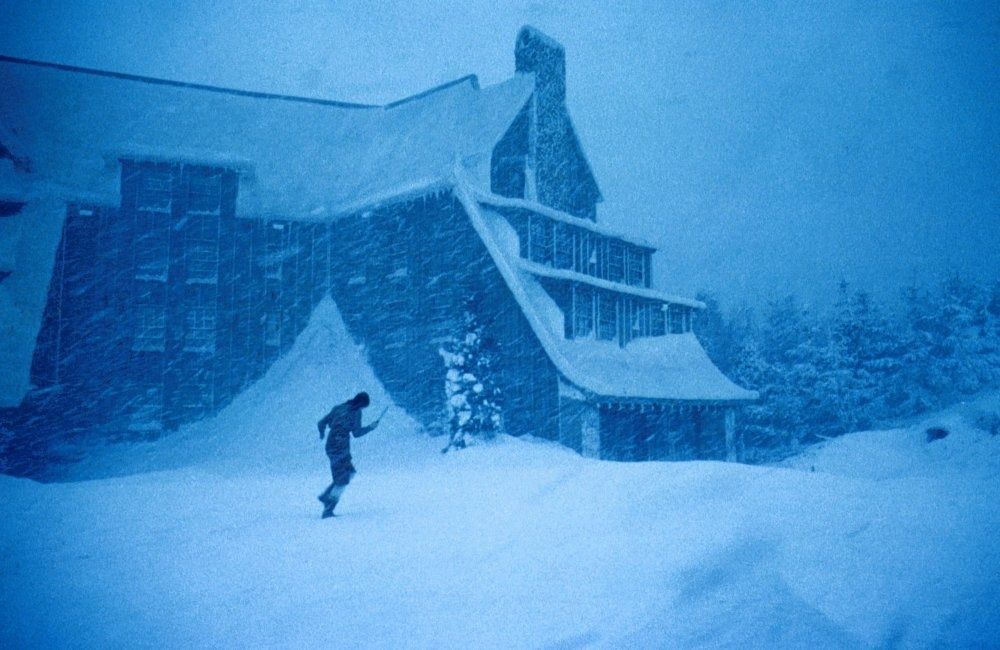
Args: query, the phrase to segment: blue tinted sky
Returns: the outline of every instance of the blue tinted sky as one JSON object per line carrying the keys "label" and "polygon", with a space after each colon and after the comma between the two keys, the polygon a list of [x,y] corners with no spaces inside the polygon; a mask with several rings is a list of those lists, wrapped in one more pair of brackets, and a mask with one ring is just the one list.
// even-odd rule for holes
{"label": "blue tinted sky", "polygon": [[888,297],[904,282],[933,279],[950,270],[995,279],[1000,269],[1000,195],[997,68],[1000,61],[1000,3],[927,3],[797,2],[779,3],[467,1],[451,3],[389,1],[201,2],[3,0],[6,21],[0,25],[0,51],[7,54],[206,83],[374,103],[388,101],[474,71],[485,85],[511,75],[513,40],[522,23],[536,24],[567,47],[570,109],[606,197],[599,213],[601,220],[659,243],[658,281],[666,289],[688,293],[705,287],[731,302],[758,302],[791,292],[823,305],[842,278]]}

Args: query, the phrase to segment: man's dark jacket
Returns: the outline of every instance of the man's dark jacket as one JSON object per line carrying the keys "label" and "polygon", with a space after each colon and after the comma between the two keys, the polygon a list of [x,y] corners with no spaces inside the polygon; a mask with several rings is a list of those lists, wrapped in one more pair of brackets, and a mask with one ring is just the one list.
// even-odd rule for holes
{"label": "man's dark jacket", "polygon": [[349,401],[335,407],[317,423],[322,438],[327,427],[329,427],[325,448],[331,464],[331,471],[334,483],[340,485],[346,485],[355,471],[352,462],[350,450],[350,436],[360,437],[373,430],[373,426],[361,427],[361,409],[354,407]]}

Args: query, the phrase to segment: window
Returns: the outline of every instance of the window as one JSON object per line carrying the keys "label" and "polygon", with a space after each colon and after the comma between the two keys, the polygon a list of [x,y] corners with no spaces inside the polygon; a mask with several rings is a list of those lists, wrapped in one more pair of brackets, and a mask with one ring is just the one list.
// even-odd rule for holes
{"label": "window", "polygon": [[595,267],[593,275],[600,278],[604,279],[608,278],[607,272],[608,268],[607,264],[608,244],[608,240],[604,237],[595,235],[593,239],[594,245],[594,253],[593,257]]}
{"label": "window", "polygon": [[184,351],[215,352],[216,320],[215,309],[207,307],[195,307],[189,309],[185,315],[185,334]]}
{"label": "window", "polygon": [[574,286],[573,307],[573,338],[585,338],[590,337],[593,333],[593,290],[588,287],[576,285]]}
{"label": "window", "polygon": [[663,336],[665,333],[665,314],[664,309],[666,306],[662,304],[652,304],[650,310],[650,336]]}
{"label": "window", "polygon": [[218,219],[213,216],[197,215],[195,216],[190,216],[183,220],[184,226],[184,237],[189,241],[216,242],[219,237],[219,226]]}
{"label": "window", "polygon": [[188,179],[188,211],[202,213],[219,213],[221,201],[221,173],[217,172],[197,171],[192,171]]}
{"label": "window", "polygon": [[154,305],[139,305],[136,309],[135,329],[132,350],[137,351],[163,351],[165,347],[165,313],[162,307]]}
{"label": "window", "polygon": [[144,165],[141,173],[137,207],[141,210],[160,212],[169,212],[171,208],[172,172],[168,165]]}
{"label": "window", "polygon": [[406,240],[402,238],[394,238],[394,240],[384,248],[382,253],[387,271],[386,278],[399,282],[404,282],[408,280],[409,274],[407,259]]}
{"label": "window", "polygon": [[626,282],[631,285],[636,286],[644,286],[645,282],[644,254],[642,250],[630,246],[626,250]]}
{"label": "window", "polygon": [[287,237],[284,223],[271,223],[267,231],[267,242],[266,253],[264,257],[263,262],[265,273],[265,278],[271,280],[281,280],[282,276],[282,267],[284,259],[286,255],[286,243]]}
{"label": "window", "polygon": [[668,326],[670,333],[676,334],[680,334],[688,331],[689,321],[688,315],[690,310],[678,305],[670,305],[668,308]]}
{"label": "window", "polygon": [[138,212],[136,218],[135,263],[135,277],[139,279],[165,282],[167,278],[169,259],[169,233],[162,216],[156,213]]}
{"label": "window", "polygon": [[605,292],[597,292],[597,310],[598,314],[597,333],[598,338],[604,340],[615,340],[617,332],[617,302],[616,298],[613,294]]}
{"label": "window", "polygon": [[532,216],[530,219],[530,245],[531,261],[547,265],[552,265],[553,261],[553,242],[552,225],[549,220],[543,217]]}
{"label": "window", "polygon": [[574,239],[574,235],[572,227],[566,224],[554,222],[555,236],[555,250],[554,255],[555,267],[561,269],[573,269],[574,253],[573,249]]}
{"label": "window", "polygon": [[582,273],[588,274],[593,276],[597,276],[597,254],[594,237],[589,231],[581,230],[578,234],[578,251],[576,263],[576,270]]}
{"label": "window", "polygon": [[187,283],[216,284],[218,280],[218,257],[216,248],[214,244],[202,243],[191,244],[185,255],[185,260],[187,271]]}
{"label": "window", "polygon": [[649,307],[648,303],[629,301],[633,302],[630,317],[630,339],[648,336],[648,319]]}
{"label": "window", "polygon": [[614,282],[624,282],[624,267],[625,247],[621,242],[612,240],[608,244],[608,275],[607,279]]}

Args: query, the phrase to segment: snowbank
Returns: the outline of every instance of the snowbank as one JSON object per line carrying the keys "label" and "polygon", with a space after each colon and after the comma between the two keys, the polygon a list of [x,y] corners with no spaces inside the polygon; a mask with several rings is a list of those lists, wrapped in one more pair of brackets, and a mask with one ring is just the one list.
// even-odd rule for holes
{"label": "snowbank", "polygon": [[[391,407],[382,427],[354,444],[358,473],[333,520],[320,520],[316,496],[329,477],[314,423],[329,405],[363,388],[372,393],[374,410],[389,403],[330,302],[324,302],[290,354],[219,416],[156,444],[135,445],[126,453],[97,455],[79,474],[93,476],[122,461],[148,473],[49,486],[0,476],[0,644],[4,647],[383,647],[387,648],[634,647],[753,647],[988,646],[1000,635],[997,530],[1000,525],[1000,440],[968,429],[928,445],[914,438],[921,429],[848,435],[782,467],[755,467],[713,462],[615,463],[583,458],[551,442],[505,439],[442,455],[443,441],[419,434],[405,414]],[[895,458],[895,469],[869,470],[879,454]]]}
{"label": "snowbank", "polygon": [[[331,408],[363,390],[371,395],[372,407],[366,411],[366,417],[373,417],[388,407],[381,430],[392,431],[394,445],[434,446],[419,431],[419,425],[393,404],[366,361],[363,349],[354,343],[333,301],[326,297],[315,309],[309,323],[287,354],[274,363],[265,375],[238,396],[215,417],[185,426],[178,432],[157,441],[126,444],[108,443],[86,451],[84,460],[68,469],[64,479],[75,480],[106,477],[123,472],[136,473],[195,466],[205,470],[230,474],[314,471],[325,462],[315,423]],[[380,437],[373,435],[354,442],[359,449],[375,448]]]}
{"label": "snowbank", "polygon": [[[860,432],[834,439],[808,448],[801,454],[782,462],[782,466],[803,470],[828,473],[855,478],[887,480],[911,477],[978,474],[1000,476],[1000,438],[979,428],[982,413],[1000,414],[1000,394],[996,391],[931,416],[916,419],[911,426],[895,429]],[[948,432],[947,438],[928,442],[927,430],[931,428],[941,428]]]}

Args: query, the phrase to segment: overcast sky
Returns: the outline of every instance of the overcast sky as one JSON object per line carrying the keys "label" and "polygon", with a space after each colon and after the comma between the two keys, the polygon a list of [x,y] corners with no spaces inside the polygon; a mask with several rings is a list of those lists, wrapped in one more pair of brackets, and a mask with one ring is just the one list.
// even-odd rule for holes
{"label": "overcast sky", "polygon": [[473,72],[487,85],[512,74],[514,37],[521,24],[532,23],[563,42],[568,54],[568,105],[605,197],[598,219],[661,245],[656,261],[659,286],[674,292],[714,291],[728,303],[756,303],[792,292],[823,306],[832,297],[841,278],[887,297],[912,279],[929,281],[951,270],[988,279],[1000,276],[1000,91],[1000,2],[945,2],[576,2],[464,0],[457,2],[299,0],[253,4],[245,1],[1,0],[0,53],[167,78],[368,103],[382,103]]}

